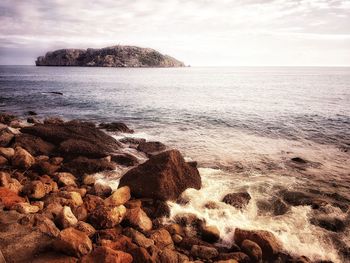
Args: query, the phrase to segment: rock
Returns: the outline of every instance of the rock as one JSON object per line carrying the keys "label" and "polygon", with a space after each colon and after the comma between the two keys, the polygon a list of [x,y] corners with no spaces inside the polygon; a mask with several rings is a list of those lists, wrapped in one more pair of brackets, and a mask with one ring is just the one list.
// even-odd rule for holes
{"label": "rock", "polygon": [[35,206],[25,202],[21,202],[14,205],[13,205],[11,209],[15,210],[20,213],[23,214],[27,214],[36,213],[40,210],[38,206]]}
{"label": "rock", "polygon": [[150,239],[152,239],[157,247],[160,249],[171,248],[169,249],[174,249],[174,245],[170,233],[165,229],[154,230],[150,235]]}
{"label": "rock", "polygon": [[96,247],[93,251],[92,253],[83,257],[80,262],[83,263],[98,263],[102,262],[109,263],[129,263],[133,262],[133,257],[129,254],[122,251],[113,250],[113,249],[106,247]]}
{"label": "rock", "polygon": [[47,52],[45,56],[39,56],[35,62],[37,66],[71,66],[116,67],[185,67],[184,63],[177,60],[167,55],[164,55],[153,49],[149,48],[144,48],[133,46],[125,46],[117,45],[115,46],[107,47],[100,49],[96,49],[88,48],[87,50],[79,49],[63,49]]}
{"label": "rock", "polygon": [[0,157],[0,166],[4,166],[8,164],[8,161],[5,157],[1,156]]}
{"label": "rock", "polygon": [[126,153],[122,153],[120,154],[115,154],[111,155],[111,161],[112,161],[118,164],[125,166],[134,166],[140,163],[137,157],[131,154]]}
{"label": "rock", "polygon": [[312,194],[303,192],[295,191],[290,191],[284,190],[279,192],[279,193],[282,197],[283,200],[287,203],[294,206],[299,206],[308,205],[312,207],[314,209],[319,209],[319,208],[327,205],[329,203],[324,200],[317,198],[315,198]]}
{"label": "rock", "polygon": [[277,197],[273,197],[266,201],[264,200],[260,200],[257,202],[257,206],[261,212],[272,212],[272,214],[276,216],[285,214],[286,213],[289,211],[289,207],[281,198]]}
{"label": "rock", "polygon": [[63,207],[60,203],[54,202],[52,203],[46,204],[46,208],[45,206],[43,210],[43,215],[44,215],[48,218],[52,220],[56,218],[61,212],[63,208]]}
{"label": "rock", "polygon": [[292,161],[296,163],[302,164],[306,164],[307,162],[307,161],[299,157],[293,157],[295,158],[291,158],[291,162]]}
{"label": "rock", "polygon": [[195,245],[205,246],[209,247],[213,247],[213,245],[202,240],[196,237],[190,237],[184,236],[182,240],[178,246],[186,250],[191,250],[192,246]]}
{"label": "rock", "polygon": [[57,226],[63,229],[71,227],[74,227],[78,222],[78,220],[73,213],[70,207],[68,206],[64,206],[62,210],[58,215],[56,219]]}
{"label": "rock", "polygon": [[9,209],[10,208],[15,204],[25,202],[25,201],[22,197],[18,196],[15,192],[8,189],[4,187],[0,187],[0,204]]}
{"label": "rock", "polygon": [[9,113],[1,112],[0,115],[0,123],[2,123],[8,125],[14,120],[16,119],[16,116]]}
{"label": "rock", "polygon": [[124,187],[119,188],[115,191],[114,191],[112,195],[104,200],[104,204],[107,206],[116,206],[123,205],[129,200],[131,196],[130,193],[130,189],[128,186],[124,186]]}
{"label": "rock", "polygon": [[271,259],[275,257],[282,250],[282,246],[279,240],[277,240],[275,236],[270,232],[262,230],[244,230],[237,228],[236,227],[234,235],[234,239],[235,243],[241,246],[243,241],[247,239],[248,240],[255,242],[261,248],[262,252],[263,259]]}
{"label": "rock", "polygon": [[83,232],[91,238],[96,232],[95,228],[91,225],[85,222],[81,221],[80,221],[76,224],[75,228],[78,230]]}
{"label": "rock", "polygon": [[108,185],[104,183],[100,183],[98,182],[94,184],[93,189],[94,190],[93,193],[98,196],[103,198],[109,196],[111,194],[112,190],[112,188]]}
{"label": "rock", "polygon": [[215,248],[211,247],[201,246],[197,245],[193,245],[191,249],[191,254],[192,256],[207,260],[209,260],[218,256],[219,254],[217,250]]}
{"label": "rock", "polygon": [[63,186],[65,187],[61,187],[60,190],[61,191],[71,192],[75,192],[79,193],[82,198],[87,194],[87,189],[85,188],[79,188],[75,186]]}
{"label": "rock", "polygon": [[78,261],[79,260],[75,257],[68,256],[63,254],[52,251],[49,252],[41,253],[37,255],[31,261],[30,259],[30,263],[49,263],[47,262],[54,263],[77,263]]}
{"label": "rock", "polygon": [[120,143],[113,138],[102,131],[96,128],[93,124],[84,122],[74,121],[69,121],[71,122],[48,124],[38,124],[34,126],[26,127],[21,129],[22,133],[30,134],[38,137],[59,147],[62,152],[68,155],[75,156],[84,156],[94,158],[99,158],[107,156],[116,150],[119,149]]}
{"label": "rock", "polygon": [[73,228],[68,228],[61,231],[58,237],[55,241],[53,245],[54,249],[59,252],[65,253],[65,254],[77,257],[81,257],[82,256],[90,253],[92,249],[92,243],[88,236],[83,232],[75,229]]}
{"label": "rock", "polygon": [[15,136],[12,131],[8,128],[2,128],[4,129],[0,129],[0,147],[5,147],[9,146],[9,145],[14,137]]}
{"label": "rock", "polygon": [[57,203],[63,206],[69,206],[72,208],[81,206],[83,203],[82,197],[81,196],[78,192],[74,192],[60,191],[61,192],[52,193],[43,200],[44,201],[46,206],[53,203]]}
{"label": "rock", "polygon": [[135,208],[141,208],[142,204],[142,203],[140,199],[133,199],[128,201],[124,204],[125,206],[126,207],[130,209]]}
{"label": "rock", "polygon": [[41,123],[38,119],[32,116],[27,118],[27,122],[33,124],[37,124]]}
{"label": "rock", "polygon": [[50,162],[46,161],[42,161],[36,164],[38,165],[39,171],[43,174],[52,175],[57,172],[60,168],[60,166],[51,164]]}
{"label": "rock", "polygon": [[251,196],[246,192],[240,192],[238,193],[232,193],[225,195],[225,196],[222,201],[225,203],[230,205],[238,209],[242,209],[247,206],[251,198]]}
{"label": "rock", "polygon": [[50,163],[54,165],[60,165],[63,161],[64,159],[61,157],[54,157],[50,158]]}
{"label": "rock", "polygon": [[35,214],[33,227],[34,226],[35,227],[41,232],[51,237],[56,237],[59,235],[60,231],[56,226],[52,220],[41,214]]}
{"label": "rock", "polygon": [[134,130],[130,129],[126,124],[119,122],[112,122],[110,123],[103,123],[99,124],[99,128],[104,129],[108,131],[116,132],[127,133],[134,133]]}
{"label": "rock", "polygon": [[126,209],[123,205],[116,207],[108,207],[101,205],[100,205],[93,211],[91,213],[88,218],[88,220],[91,224],[93,226],[97,229],[111,228],[119,224],[123,219],[126,213]]}
{"label": "rock", "polygon": [[93,212],[98,206],[103,205],[104,205],[104,203],[103,199],[97,196],[87,194],[84,198],[84,205],[88,212],[89,213]]}
{"label": "rock", "polygon": [[261,262],[262,260],[262,251],[258,244],[250,240],[244,240],[241,245],[242,251],[247,254],[250,258],[252,260],[255,262]]}
{"label": "rock", "polygon": [[49,191],[45,184],[38,180],[34,180],[36,181],[30,181],[24,185],[23,192],[25,194],[29,197],[35,199],[40,199],[44,197]]}
{"label": "rock", "polygon": [[315,225],[330,231],[337,232],[342,232],[345,230],[346,226],[345,222],[344,222],[340,219],[335,217],[321,216],[319,217],[315,217],[310,220],[311,223]]}
{"label": "rock", "polygon": [[84,176],[83,180],[83,184],[88,185],[94,185],[96,181],[96,179],[95,175],[90,174],[85,176]]}
{"label": "rock", "polygon": [[76,218],[80,221],[86,221],[88,216],[88,212],[84,205],[80,205],[82,206],[76,206],[72,208],[72,211]]}
{"label": "rock", "polygon": [[179,151],[175,150],[171,150],[151,157],[148,161],[128,171],[120,180],[120,186],[129,186],[133,196],[150,198],[162,200],[176,200],[185,189],[190,188],[201,189],[201,179],[198,170],[188,165],[184,160]]}
{"label": "rock", "polygon": [[[58,117],[49,117],[44,119],[44,124],[63,124],[64,122],[64,120],[62,118]],[[56,93],[54,92],[49,92],[54,94]],[[58,95],[60,95],[59,93]],[[63,95],[62,93],[61,95]]]}
{"label": "rock", "polygon": [[150,199],[149,201],[143,200],[142,204],[143,208],[150,218],[157,219],[157,218],[170,217],[170,208],[168,204],[164,201],[160,200],[156,200]]}
{"label": "rock", "polygon": [[220,208],[219,204],[215,203],[217,202],[212,201],[208,201],[208,202],[204,204],[204,208],[209,209],[218,209]]}
{"label": "rock", "polygon": [[27,151],[24,149],[20,147],[16,147],[15,149],[15,153],[12,159],[12,165],[24,169],[28,169],[33,165],[35,164],[35,160],[33,156]]}
{"label": "rock", "polygon": [[172,239],[175,244],[177,244],[181,243],[183,239],[182,236],[178,235],[179,234],[174,234],[173,236],[172,234]]}
{"label": "rock", "polygon": [[97,230],[95,236],[96,240],[96,244],[101,245],[101,242],[104,240],[108,240],[115,241],[120,240],[121,234],[123,229],[119,226],[118,226],[109,229]]}
{"label": "rock", "polygon": [[165,263],[177,263],[179,262],[179,258],[178,253],[171,249],[165,249],[161,251],[160,252],[158,255],[158,262]]}
{"label": "rock", "polygon": [[185,236],[183,235],[185,234],[183,229],[181,225],[174,223],[171,224],[166,226],[167,231],[172,235],[176,234],[181,236]]}
{"label": "rock", "polygon": [[72,159],[74,160],[68,162],[63,165],[62,170],[69,172],[75,175],[80,177],[87,174],[92,174],[108,170],[111,171],[111,170],[115,170],[116,166],[114,163],[103,160],[95,159],[91,159],[84,157],[79,157],[75,159]]}
{"label": "rock", "polygon": [[218,241],[220,238],[220,233],[219,229],[215,226],[208,226],[203,224],[200,228],[200,233],[203,240],[210,243],[214,243]]}
{"label": "rock", "polygon": [[56,173],[55,176],[57,182],[59,186],[77,186],[76,181],[76,179],[74,175],[70,173],[62,172],[58,172],[60,173]]}
{"label": "rock", "polygon": [[128,209],[126,213],[125,218],[124,220],[133,227],[134,227],[142,231],[148,231],[152,229],[152,222],[145,212],[140,208],[134,208],[132,209]]}
{"label": "rock", "polygon": [[0,155],[4,157],[8,160],[11,160],[14,155],[15,152],[13,148],[0,147]]}
{"label": "rock", "polygon": [[190,213],[179,213],[174,217],[174,221],[182,226],[191,226],[197,228],[204,224],[203,220],[199,219],[196,214]]}
{"label": "rock", "polygon": [[119,140],[119,141],[125,144],[133,145],[134,146],[138,146],[141,142],[145,142],[147,141],[143,138],[126,137],[125,137]]}
{"label": "rock", "polygon": [[137,149],[138,150],[145,153],[149,155],[161,152],[166,150],[166,146],[163,143],[155,141],[148,142],[144,141],[145,142],[141,141],[138,146]]}
{"label": "rock", "polygon": [[21,147],[25,149],[30,153],[35,156],[40,155],[44,155],[48,156],[52,154],[53,153],[55,149],[55,145],[51,143],[45,141],[39,137],[34,136],[29,134],[17,134],[15,138],[14,146],[16,147],[17,146]]}
{"label": "rock", "polygon": [[38,114],[34,111],[28,111],[27,114],[32,116],[36,116]]}
{"label": "rock", "polygon": [[153,245],[154,245],[154,241],[151,239],[147,238],[140,232],[132,228],[126,228],[122,233],[131,238],[134,243],[141,247],[148,248]]}
{"label": "rock", "polygon": [[234,260],[234,262],[245,263],[250,263],[252,262],[249,257],[249,256],[244,253],[240,252],[233,252],[231,253],[220,253],[218,257],[219,260]]}

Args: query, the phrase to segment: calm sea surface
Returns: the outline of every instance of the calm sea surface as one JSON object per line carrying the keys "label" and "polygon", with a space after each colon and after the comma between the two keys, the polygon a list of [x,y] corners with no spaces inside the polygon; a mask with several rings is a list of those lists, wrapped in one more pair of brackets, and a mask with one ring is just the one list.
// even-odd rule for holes
{"label": "calm sea surface", "polygon": [[[123,121],[136,130],[136,136],[152,140],[159,140],[182,151],[187,157],[198,161],[204,185],[201,191],[187,191],[191,201],[185,208],[172,203],[173,214],[185,211],[193,212],[220,227],[224,243],[228,243],[232,236],[234,227],[271,230],[279,237],[290,252],[301,253],[313,259],[330,259],[336,262],[346,262],[350,257],[349,221],[350,189],[350,163],[349,159],[350,137],[350,68],[303,68],[299,67],[237,68],[181,68],[159,69],[93,68],[15,66],[0,66],[0,111],[9,111],[23,115],[29,110],[35,110],[40,116],[55,115],[70,119],[75,118],[97,121]],[[293,206],[285,214],[276,216],[259,208],[259,202],[268,202],[273,197],[283,198],[282,192],[287,190],[305,193],[325,200],[330,204],[321,211],[313,209],[309,206]],[[220,201],[224,193],[247,190],[253,199],[245,210],[238,211],[225,205],[220,209],[206,210],[202,205],[208,201]],[[335,218],[344,223],[345,228],[338,232],[326,230],[310,222],[324,217],[330,220]],[[300,167],[291,161],[295,156],[307,160],[307,165]],[[60,91],[63,95],[49,93]]]}

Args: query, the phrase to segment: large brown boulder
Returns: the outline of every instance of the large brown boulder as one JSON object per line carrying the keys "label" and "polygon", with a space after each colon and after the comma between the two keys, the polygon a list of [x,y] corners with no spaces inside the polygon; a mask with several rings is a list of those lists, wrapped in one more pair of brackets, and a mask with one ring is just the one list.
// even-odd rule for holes
{"label": "large brown boulder", "polygon": [[116,166],[113,162],[108,162],[107,160],[95,159],[91,159],[84,157],[78,157],[69,162],[65,163],[62,168],[63,171],[66,171],[71,173],[77,176],[82,176],[86,174],[91,174],[108,170],[113,170],[117,167]]}
{"label": "large brown boulder", "polygon": [[55,146],[51,143],[45,141],[39,137],[34,136],[29,134],[19,134],[15,136],[14,147],[19,146],[25,149],[30,153],[35,156],[40,155],[44,155],[48,156],[51,155],[55,148]]}
{"label": "large brown boulder", "polygon": [[262,251],[262,255],[263,259],[272,259],[276,257],[278,253],[282,251],[282,246],[280,242],[271,232],[263,230],[244,230],[237,228],[235,230],[234,236],[234,240],[237,245],[242,246],[243,241],[248,240],[255,242],[261,249]]}
{"label": "large brown boulder", "polygon": [[108,207],[101,205],[91,212],[88,219],[92,226],[96,228],[96,229],[100,229],[111,228],[119,224],[123,219],[126,213],[126,208],[122,205],[115,207]]}
{"label": "large brown boulder", "polygon": [[184,191],[188,188],[201,189],[201,178],[197,169],[187,164],[178,150],[170,150],[151,157],[149,160],[127,172],[120,180],[120,186],[129,186],[133,196],[140,197],[145,197],[163,200],[176,200],[181,194]]}
{"label": "large brown boulder", "polygon": [[33,126],[22,128],[21,132],[36,136],[59,147],[62,152],[68,155],[76,156],[80,156],[82,155],[93,158],[98,158],[106,156],[118,149],[120,145],[120,143],[112,137],[95,127],[95,124],[77,121],[69,121],[71,122],[60,123],[38,124]]}

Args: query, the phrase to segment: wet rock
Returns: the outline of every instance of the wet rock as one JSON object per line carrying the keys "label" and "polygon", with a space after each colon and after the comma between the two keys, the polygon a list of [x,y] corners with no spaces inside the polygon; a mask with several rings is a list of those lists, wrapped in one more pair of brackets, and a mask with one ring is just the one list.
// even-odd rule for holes
{"label": "wet rock", "polygon": [[129,263],[133,262],[133,257],[129,254],[122,251],[113,250],[113,249],[106,247],[96,247],[93,251],[92,253],[83,257],[80,262],[83,263],[98,263],[102,262],[119,263]]}
{"label": "wet rock", "polygon": [[15,138],[14,146],[16,147],[17,146],[21,147],[25,149],[30,153],[35,156],[40,155],[44,155],[48,156],[52,154],[55,150],[55,146],[51,143],[45,141],[39,137],[34,136],[29,134],[17,134]]}
{"label": "wet rock", "polygon": [[99,124],[99,128],[104,129],[108,131],[116,132],[127,133],[134,133],[134,130],[130,129],[126,124],[119,122],[112,122],[110,123],[103,123]]}
{"label": "wet rock", "polygon": [[177,244],[181,243],[183,239],[182,236],[178,235],[179,234],[174,234],[173,236],[172,234],[172,239],[175,244]]}
{"label": "wet rock", "polygon": [[102,206],[103,205],[96,207],[97,208],[93,211],[92,211],[88,218],[89,223],[97,229],[111,228],[119,224],[123,219],[126,213],[126,209],[123,205],[116,207],[110,207]]}
{"label": "wet rock", "polygon": [[204,223],[203,220],[198,218],[196,214],[190,213],[179,213],[181,214],[177,214],[174,218],[174,221],[178,224],[182,226],[191,226],[197,228],[203,224]]}
{"label": "wet rock", "polygon": [[88,175],[84,176],[83,180],[83,184],[86,185],[94,185],[96,181],[96,179],[95,175],[89,174],[91,175]]}
{"label": "wet rock", "polygon": [[154,241],[152,239],[148,238],[140,232],[132,228],[126,228],[125,230],[124,228],[123,234],[131,238],[134,243],[141,247],[148,248],[153,245],[154,245]]}
{"label": "wet rock", "polygon": [[27,118],[27,122],[33,124],[37,124],[41,123],[38,119],[32,116]]}
{"label": "wet rock", "polygon": [[11,160],[15,153],[14,149],[12,148],[0,147],[0,155],[7,159],[7,160]]}
{"label": "wet rock", "polygon": [[106,156],[118,149],[120,145],[115,139],[102,131],[96,128],[93,124],[84,122],[74,121],[69,121],[71,122],[48,124],[38,124],[34,126],[22,128],[21,132],[33,135],[42,138],[42,139],[60,147],[61,151],[68,154],[78,156],[85,156],[93,158],[98,158]]}
{"label": "wet rock", "polygon": [[12,159],[12,165],[24,169],[28,169],[33,165],[35,164],[35,160],[33,156],[27,151],[24,149],[20,147],[16,147],[15,149],[15,153]]}
{"label": "wet rock", "polygon": [[201,179],[198,170],[186,164],[180,152],[176,150],[171,150],[151,157],[148,161],[128,171],[120,180],[120,186],[129,186],[133,196],[150,198],[162,200],[176,200],[185,189],[190,188],[201,189]]}
{"label": "wet rock", "polygon": [[254,262],[260,262],[262,259],[262,251],[258,244],[250,240],[244,240],[241,245],[242,251],[248,255]]}
{"label": "wet rock", "polygon": [[162,143],[157,141],[151,141],[149,142],[145,141],[141,141],[138,146],[137,149],[138,150],[145,153],[149,155],[161,152],[166,150],[166,146]]}
{"label": "wet rock", "polygon": [[169,217],[170,215],[170,208],[168,204],[164,201],[161,200],[145,199],[142,202],[143,209],[144,209],[147,214],[150,218],[155,219],[165,217]]}
{"label": "wet rock", "polygon": [[209,247],[213,247],[213,245],[202,240],[196,237],[190,237],[184,236],[179,246],[180,247],[186,250],[191,250],[192,246],[195,245],[205,246]]}
{"label": "wet rock", "polygon": [[138,158],[131,154],[125,153],[120,153],[122,154],[117,154],[111,155],[111,161],[112,161],[118,164],[125,166],[134,166],[138,164],[139,164],[139,162]]}
{"label": "wet rock", "polygon": [[126,214],[125,217],[125,222],[131,226],[136,228],[141,231],[148,231],[152,229],[152,222],[145,212],[140,208],[134,208],[132,209],[128,209]]}
{"label": "wet rock", "polygon": [[169,233],[166,229],[160,229],[158,230],[152,231],[149,238],[153,240],[155,244],[159,249],[163,249],[167,248],[174,249],[174,245],[170,234]]}
{"label": "wet rock", "polygon": [[222,201],[225,203],[230,205],[238,209],[241,209],[245,208],[248,204],[251,198],[250,194],[246,192],[240,192],[238,193],[232,193],[225,195]]}
{"label": "wet rock", "polygon": [[220,208],[219,204],[213,201],[208,201],[208,202],[204,204],[204,208],[209,209],[218,209]]}
{"label": "wet rock", "polygon": [[56,219],[57,226],[63,229],[71,227],[74,227],[78,222],[78,220],[73,213],[70,207],[68,206],[64,206],[62,210],[58,215]]}
{"label": "wet rock", "polygon": [[25,201],[22,197],[18,196],[15,192],[4,187],[0,187],[0,204],[4,206],[6,208],[11,208],[14,204],[25,202]]}
{"label": "wet rock", "polygon": [[104,204],[107,206],[116,206],[123,205],[129,200],[131,196],[130,193],[130,189],[128,186],[124,186],[124,187],[119,188],[115,191],[113,193],[111,196],[104,200]]}
{"label": "wet rock", "polygon": [[191,254],[192,256],[207,260],[209,260],[218,256],[219,255],[218,251],[214,248],[213,247],[209,247],[197,245],[193,245],[191,249]]}
{"label": "wet rock", "polygon": [[15,136],[12,131],[8,128],[2,128],[4,129],[0,129],[0,147],[5,147],[9,146],[9,145],[14,137]]}
{"label": "wet rock", "polygon": [[94,184],[93,189],[93,193],[98,196],[104,198],[110,195],[112,191],[112,189],[109,185],[102,183],[97,182],[97,183]]}
{"label": "wet rock", "polygon": [[310,220],[311,223],[315,225],[330,231],[337,232],[342,232],[345,230],[346,226],[345,221],[344,223],[341,219],[334,217],[320,216],[322,217],[315,217]]}
{"label": "wet rock", "polygon": [[123,138],[119,140],[119,141],[125,144],[133,145],[136,146],[140,144],[141,143],[146,142],[146,140],[142,138],[126,137]]}
{"label": "wet rock", "polygon": [[279,193],[284,201],[289,204],[295,206],[309,205],[314,209],[318,209],[329,204],[326,201],[318,198],[315,198],[312,194],[296,191],[280,191],[280,193]]}
{"label": "wet rock", "polygon": [[79,157],[75,159],[72,159],[74,160],[68,162],[63,165],[62,170],[69,172],[75,175],[80,177],[87,174],[92,174],[104,171],[110,170],[114,170],[116,167],[114,163],[103,160],[95,159],[91,159],[84,157]]}
{"label": "wet rock", "polygon": [[286,213],[291,209],[289,207],[281,198],[277,197],[273,197],[268,200],[259,200],[257,203],[257,205],[260,211],[265,212],[270,212],[274,215],[276,216],[285,214]]}
{"label": "wet rock", "polygon": [[248,240],[255,242],[261,248],[263,257],[265,259],[271,259],[275,257],[282,250],[282,246],[279,240],[270,232],[262,230],[244,230],[237,228],[236,229],[234,235],[234,239],[235,243],[241,246],[243,241],[247,239]]}
{"label": "wet rock", "polygon": [[249,256],[244,253],[240,252],[233,252],[231,253],[223,253],[219,254],[218,259],[221,260],[233,260],[240,263],[250,263],[251,261],[249,257]]}
{"label": "wet rock", "polygon": [[36,213],[40,210],[38,206],[35,206],[25,202],[21,202],[12,206],[11,209],[15,210],[20,213],[23,214],[29,214]]}
{"label": "wet rock", "polygon": [[141,200],[139,199],[135,199],[127,201],[124,205],[128,208],[130,209],[135,208],[141,208],[142,204]]}
{"label": "wet rock", "polygon": [[31,111],[31,110],[27,112],[27,114],[32,116],[36,116],[38,114],[34,111]]}
{"label": "wet rock", "polygon": [[9,113],[7,113],[1,112],[0,115],[0,123],[2,123],[8,125],[14,120],[16,119],[16,116]]}
{"label": "wet rock", "polygon": [[55,178],[59,186],[77,186],[76,181],[76,179],[74,175],[70,173],[62,172],[60,172],[55,174]]}
{"label": "wet rock", "polygon": [[53,245],[53,246],[55,250],[72,256],[79,257],[90,253],[92,249],[92,243],[88,236],[83,232],[75,229],[73,228],[68,228],[61,231],[58,237],[55,241]]}
{"label": "wet rock", "polygon": [[88,236],[91,238],[96,232],[95,228],[91,225],[85,222],[81,221],[79,221],[75,226],[76,229],[83,232]]}
{"label": "wet rock", "polygon": [[168,232],[172,235],[176,234],[182,236],[186,235],[185,234],[182,226],[178,224],[174,223],[167,225],[166,228]]}
{"label": "wet rock", "polygon": [[44,119],[44,124],[63,124],[64,122],[64,120],[62,118],[58,117],[49,117]]}
{"label": "wet rock", "polygon": [[215,226],[208,226],[204,224],[202,224],[200,228],[200,233],[203,240],[210,243],[214,243],[218,241],[220,238],[220,233],[219,229]]}

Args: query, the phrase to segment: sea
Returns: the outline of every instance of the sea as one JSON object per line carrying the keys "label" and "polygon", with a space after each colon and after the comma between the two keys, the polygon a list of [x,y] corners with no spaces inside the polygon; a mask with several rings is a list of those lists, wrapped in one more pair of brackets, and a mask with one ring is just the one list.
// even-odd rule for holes
{"label": "sea", "polygon": [[[311,260],[331,260],[335,262],[350,262],[350,67],[214,67],[158,68],[117,68],[0,66],[0,110],[25,116],[29,110],[38,112],[38,117],[57,116],[67,119],[81,119],[97,122],[124,122],[136,131],[133,137],[140,137],[152,141],[160,141],[171,147],[179,149],[187,159],[197,161],[203,184],[202,190],[189,189],[183,195],[191,201],[185,205],[170,202],[172,217],[179,213],[190,212],[218,227],[221,233],[221,244],[229,246],[236,228],[269,230],[275,234],[289,253],[308,256]],[[311,204],[289,205],[283,213],[276,213],[276,199],[284,201],[284,192],[296,192],[299,199],[305,195],[316,201],[322,200],[322,205],[316,209]],[[246,191],[252,196],[249,204],[242,210],[220,202],[225,194]],[[206,207],[207,202],[213,202],[218,205],[212,210]]]}

